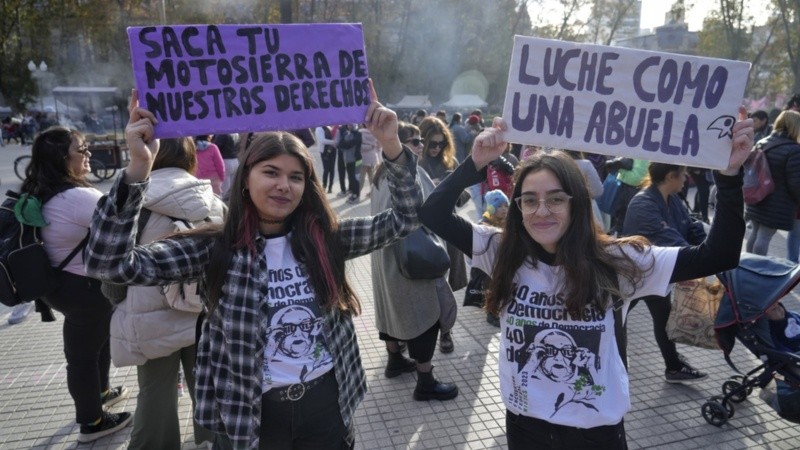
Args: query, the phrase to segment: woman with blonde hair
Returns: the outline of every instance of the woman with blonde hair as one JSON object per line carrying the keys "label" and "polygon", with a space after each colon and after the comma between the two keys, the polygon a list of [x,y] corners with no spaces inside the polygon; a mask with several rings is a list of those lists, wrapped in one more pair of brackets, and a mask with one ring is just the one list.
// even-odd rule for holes
{"label": "woman with blonde hair", "polygon": [[746,217],[752,224],[752,230],[747,240],[746,251],[767,256],[770,241],[778,229],[790,231],[794,228],[796,214],[800,197],[800,137],[800,113],[786,110],[782,112],[775,121],[772,134],[756,144],[765,153],[775,188],[773,192],[757,204],[746,206]]}
{"label": "woman with blonde hair", "polygon": [[421,137],[424,141],[424,146],[419,165],[424,168],[431,178],[436,185],[447,176],[456,167],[458,163],[455,157],[455,149],[453,136],[445,123],[436,117],[429,116],[422,120],[419,125]]}
{"label": "woman with blonde hair", "polygon": [[[424,145],[419,164],[427,173],[435,185],[439,183],[451,173],[458,164],[455,155],[455,147],[453,137],[446,123],[435,117],[429,116],[420,121],[419,128]],[[451,261],[451,265],[448,277],[448,282],[453,291],[459,290],[466,286],[468,281],[464,254],[455,247],[448,243],[447,250]],[[454,351],[454,345],[450,329],[442,328],[439,342],[440,352],[445,353],[450,353]]]}

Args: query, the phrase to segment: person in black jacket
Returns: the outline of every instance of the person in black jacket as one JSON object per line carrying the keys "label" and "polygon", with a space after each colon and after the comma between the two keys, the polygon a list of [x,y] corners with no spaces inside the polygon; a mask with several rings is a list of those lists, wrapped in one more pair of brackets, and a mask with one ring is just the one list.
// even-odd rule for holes
{"label": "person in black jacket", "polygon": [[782,112],[776,120],[772,134],[758,143],[766,154],[775,190],[760,202],[753,205],[747,205],[746,218],[752,222],[752,230],[746,244],[746,251],[761,255],[767,255],[771,239],[777,230],[792,230],[800,196],[800,142],[800,113],[788,110]]}
{"label": "person in black jacket", "polygon": [[[685,183],[687,170],[684,166],[651,162],[648,167],[649,185],[634,196],[628,206],[624,221],[623,236],[640,235],[646,237],[653,245],[664,246],[675,246],[698,245],[705,239],[706,235],[702,222],[692,218],[683,202],[678,195]],[[644,300],[653,319],[654,335],[665,363],[665,380],[669,383],[683,383],[699,381],[707,377],[707,374],[695,369],[678,354],[675,343],[670,340],[666,332],[666,326],[671,310],[670,295],[662,296],[652,295],[631,302],[631,310],[640,300]]]}

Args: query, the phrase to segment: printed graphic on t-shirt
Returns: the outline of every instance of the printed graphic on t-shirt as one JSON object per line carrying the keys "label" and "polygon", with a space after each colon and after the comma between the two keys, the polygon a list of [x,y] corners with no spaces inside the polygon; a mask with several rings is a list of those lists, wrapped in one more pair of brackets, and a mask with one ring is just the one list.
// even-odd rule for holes
{"label": "printed graphic on t-shirt", "polygon": [[585,408],[599,412],[597,402],[606,389],[598,376],[600,365],[600,348],[601,336],[606,327],[604,322],[606,314],[588,307],[582,317],[576,319],[569,316],[564,308],[563,293],[532,292],[528,285],[518,285],[515,291],[516,301],[509,305],[506,311],[504,333],[506,359],[515,369],[513,376],[513,388],[507,399],[509,404],[526,412],[532,405],[528,405],[530,392],[548,392],[553,394],[548,404],[538,405],[536,409],[543,410],[552,417],[571,407]]}
{"label": "printed graphic on t-shirt", "polygon": [[[282,260],[287,265],[279,266],[268,270],[268,287],[267,300],[271,319],[268,331],[264,366],[264,383],[267,388],[284,386],[313,379],[325,373],[332,367],[333,361],[325,343],[323,329],[323,318],[312,287],[305,271],[292,257],[288,256]],[[288,243],[284,250],[291,252]],[[268,255],[273,250],[268,244]],[[271,262],[281,261],[275,257]]]}

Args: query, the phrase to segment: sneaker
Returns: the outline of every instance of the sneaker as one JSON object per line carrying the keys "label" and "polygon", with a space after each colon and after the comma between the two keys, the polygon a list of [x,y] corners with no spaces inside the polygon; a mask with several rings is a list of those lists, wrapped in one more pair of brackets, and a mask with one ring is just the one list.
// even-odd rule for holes
{"label": "sneaker", "polygon": [[454,350],[454,345],[450,331],[445,333],[441,333],[439,344],[439,349],[441,353],[452,353]]}
{"label": "sneaker", "polygon": [[100,423],[96,425],[81,425],[78,441],[84,443],[93,441],[113,433],[125,427],[131,423],[133,417],[127,412],[123,412],[118,414],[104,413]]}
{"label": "sneaker", "polygon": [[667,383],[692,383],[706,378],[707,374],[705,373],[690,367],[684,364],[680,370],[676,371],[665,371],[665,379]]}
{"label": "sneaker", "polygon": [[498,315],[493,314],[489,313],[486,317],[486,321],[491,325],[498,328],[500,327],[500,320]]}
{"label": "sneaker", "polygon": [[342,191],[337,194],[337,197],[341,198],[346,196],[349,195],[349,192],[345,191]]}
{"label": "sneaker", "polygon": [[130,394],[130,390],[123,386],[117,386],[119,387],[112,388],[102,396],[102,403],[105,408],[108,408],[121,401],[127,398]]}
{"label": "sneaker", "polygon": [[356,204],[360,202],[360,200],[358,197],[352,196],[346,202],[346,203],[351,205]]}
{"label": "sneaker", "polygon": [[33,302],[26,302],[20,304],[13,307],[12,311],[8,319],[8,323],[11,325],[17,324],[23,322],[34,310],[35,306]]}

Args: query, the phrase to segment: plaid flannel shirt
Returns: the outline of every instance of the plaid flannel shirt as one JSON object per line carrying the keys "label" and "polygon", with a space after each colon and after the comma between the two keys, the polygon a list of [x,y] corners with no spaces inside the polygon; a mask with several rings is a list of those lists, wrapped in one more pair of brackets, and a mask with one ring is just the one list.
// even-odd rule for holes
{"label": "plaid flannel shirt", "polygon": [[[246,249],[234,253],[220,300],[214,312],[203,324],[202,335],[197,349],[195,418],[201,426],[229,436],[235,448],[259,448],[263,364],[269,318],[264,300],[267,289],[267,264],[263,251],[266,242],[260,235],[255,239],[258,251],[254,256]],[[204,274],[213,244],[211,237],[179,236],[136,247],[136,222],[149,181],[125,185],[119,177],[108,196],[101,198],[93,219],[85,260],[87,272],[92,277],[128,285],[160,285],[178,281],[199,280]],[[363,255],[390,244],[407,235],[419,226],[417,211],[421,204],[421,195],[415,183],[417,157],[404,148],[407,164],[401,165],[385,160],[393,208],[371,217],[341,219],[339,223],[341,244],[348,259]],[[366,381],[351,316],[336,310],[324,313],[324,334],[334,361],[335,375],[339,388],[340,411],[345,424],[350,426],[355,409],[366,394]]]}

